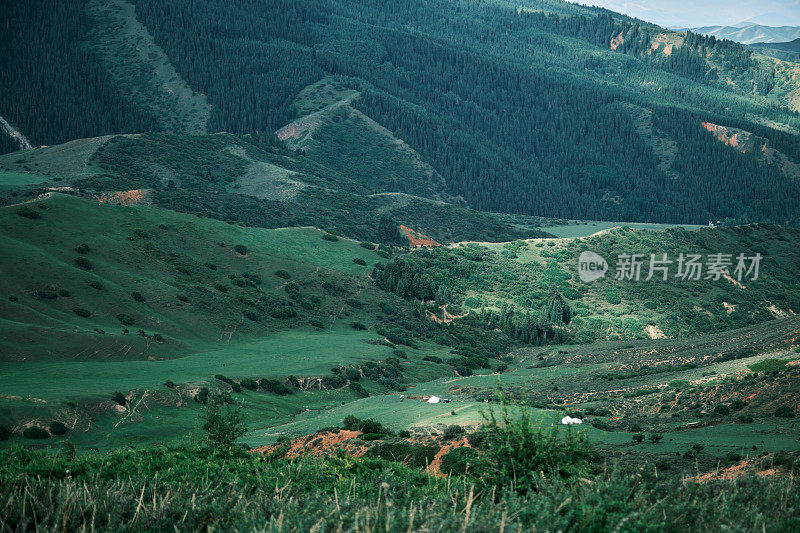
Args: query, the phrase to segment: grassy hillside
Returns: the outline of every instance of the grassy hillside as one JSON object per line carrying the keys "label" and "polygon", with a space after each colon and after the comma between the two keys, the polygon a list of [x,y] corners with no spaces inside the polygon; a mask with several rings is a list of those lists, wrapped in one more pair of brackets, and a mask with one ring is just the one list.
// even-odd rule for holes
{"label": "grassy hillside", "polygon": [[[306,405],[319,406],[393,389],[401,390],[405,383],[453,373],[452,367],[440,358],[462,344],[480,348],[483,358],[477,363],[487,369],[499,363],[488,361],[509,345],[508,337],[468,326],[448,328],[426,319],[415,305],[378,289],[369,277],[373,264],[392,255],[392,248],[337,238],[314,228],[261,229],[244,227],[181,214],[145,205],[117,205],[52,192],[38,200],[0,209],[0,238],[3,244],[0,314],[3,374],[8,377],[0,393],[2,423],[20,429],[34,421],[57,416],[88,432],[86,442],[97,442],[98,428],[102,428],[110,443],[128,442],[129,422],[144,432],[157,431],[160,416],[175,417],[169,435],[184,435],[193,427],[194,415],[174,408],[200,405],[192,400],[220,374],[237,380],[252,397],[252,416],[262,421],[283,421]],[[273,404],[264,394],[274,386],[261,384],[249,389],[244,380],[264,378],[290,384],[298,399]],[[130,403],[121,406],[110,397],[119,391]],[[349,386],[363,377],[363,386]]]}
{"label": "grassy hillside", "polygon": [[[0,172],[5,172],[3,203],[18,203],[57,187],[72,187],[83,196],[121,199],[126,203],[144,201],[175,210],[246,225],[273,228],[292,226],[313,226],[361,240],[401,244],[404,239],[391,229],[401,223],[427,235],[441,243],[476,238],[493,241],[548,235],[529,226],[521,227],[515,221],[404,193],[379,193],[383,187],[359,178],[347,171],[340,172],[312,161],[302,154],[267,146],[260,148],[245,139],[231,135],[189,136],[147,134],[139,136],[119,136],[80,140],[56,146],[0,156]],[[382,217],[389,221],[381,226]]]}

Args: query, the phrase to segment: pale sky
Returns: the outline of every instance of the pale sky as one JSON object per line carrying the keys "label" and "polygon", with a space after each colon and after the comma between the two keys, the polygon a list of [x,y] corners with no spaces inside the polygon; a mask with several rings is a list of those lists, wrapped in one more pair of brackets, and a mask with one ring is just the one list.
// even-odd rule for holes
{"label": "pale sky", "polygon": [[734,25],[740,22],[748,21],[771,26],[800,26],[800,0],[568,0],[577,3],[602,7],[666,27],[678,26],[683,27],[693,27],[723,25]]}

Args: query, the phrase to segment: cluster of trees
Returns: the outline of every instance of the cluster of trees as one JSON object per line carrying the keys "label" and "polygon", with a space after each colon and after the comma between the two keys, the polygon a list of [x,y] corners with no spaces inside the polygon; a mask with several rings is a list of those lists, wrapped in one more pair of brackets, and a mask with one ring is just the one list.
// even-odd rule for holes
{"label": "cluster of trees", "polygon": [[[110,134],[148,131],[157,129],[156,117],[125,99],[109,74],[104,69],[94,51],[85,44],[92,26],[85,12],[85,2],[78,0],[28,2],[24,0],[4,1],[0,19],[0,48],[3,52],[0,62],[0,114],[26,136],[34,146],[55,144],[74,139]],[[10,144],[3,133],[0,137],[0,153],[16,150],[17,146]]]}

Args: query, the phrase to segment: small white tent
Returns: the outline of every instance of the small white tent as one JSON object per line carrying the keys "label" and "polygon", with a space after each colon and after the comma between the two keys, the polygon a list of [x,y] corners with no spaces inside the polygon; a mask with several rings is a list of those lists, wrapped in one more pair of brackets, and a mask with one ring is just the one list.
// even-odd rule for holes
{"label": "small white tent", "polygon": [[436,396],[431,396],[427,401],[427,403],[432,404],[436,404],[440,402],[440,398]]}
{"label": "small white tent", "polygon": [[573,418],[568,415],[561,419],[561,424],[564,425],[582,424],[582,420],[577,418]]}

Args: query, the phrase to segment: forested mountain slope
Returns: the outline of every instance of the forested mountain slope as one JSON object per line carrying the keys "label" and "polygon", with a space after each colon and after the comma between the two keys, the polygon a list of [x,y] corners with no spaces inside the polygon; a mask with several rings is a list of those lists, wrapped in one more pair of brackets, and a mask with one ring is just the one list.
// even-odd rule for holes
{"label": "forested mountain slope", "polygon": [[[208,130],[251,135],[254,142],[272,141],[274,133],[294,124],[315,123],[315,131],[304,146],[306,157],[359,182],[372,192],[402,192],[465,203],[474,209],[573,218],[705,223],[711,220],[797,222],[800,183],[758,154],[738,151],[709,134],[703,122],[750,132],[795,164],[800,163],[799,119],[800,94],[795,67],[776,60],[765,62],[740,45],[690,33],[671,32],[615,13],[552,0],[517,3],[456,0],[405,0],[378,3],[361,0],[262,1],[236,0],[223,5],[206,0],[176,3],[134,0],[138,39],[155,47],[147,57],[119,55],[109,64],[109,51],[121,45],[105,43],[85,3],[75,0],[59,4],[13,5],[7,10],[4,67],[0,112],[38,145],[84,136],[152,130],[183,131],[206,123]],[[183,90],[181,119],[170,120],[154,103],[162,93],[152,80],[172,71],[168,82]],[[347,101],[338,107],[305,106],[303,96],[325,79],[334,79]],[[84,74],[59,84],[42,84],[38,77],[58,79],[77,69]],[[129,61],[152,58],[150,66]],[[43,71],[24,75],[42,62]],[[145,106],[140,101],[145,94],[154,95]],[[76,105],[93,111],[78,114]]]}

